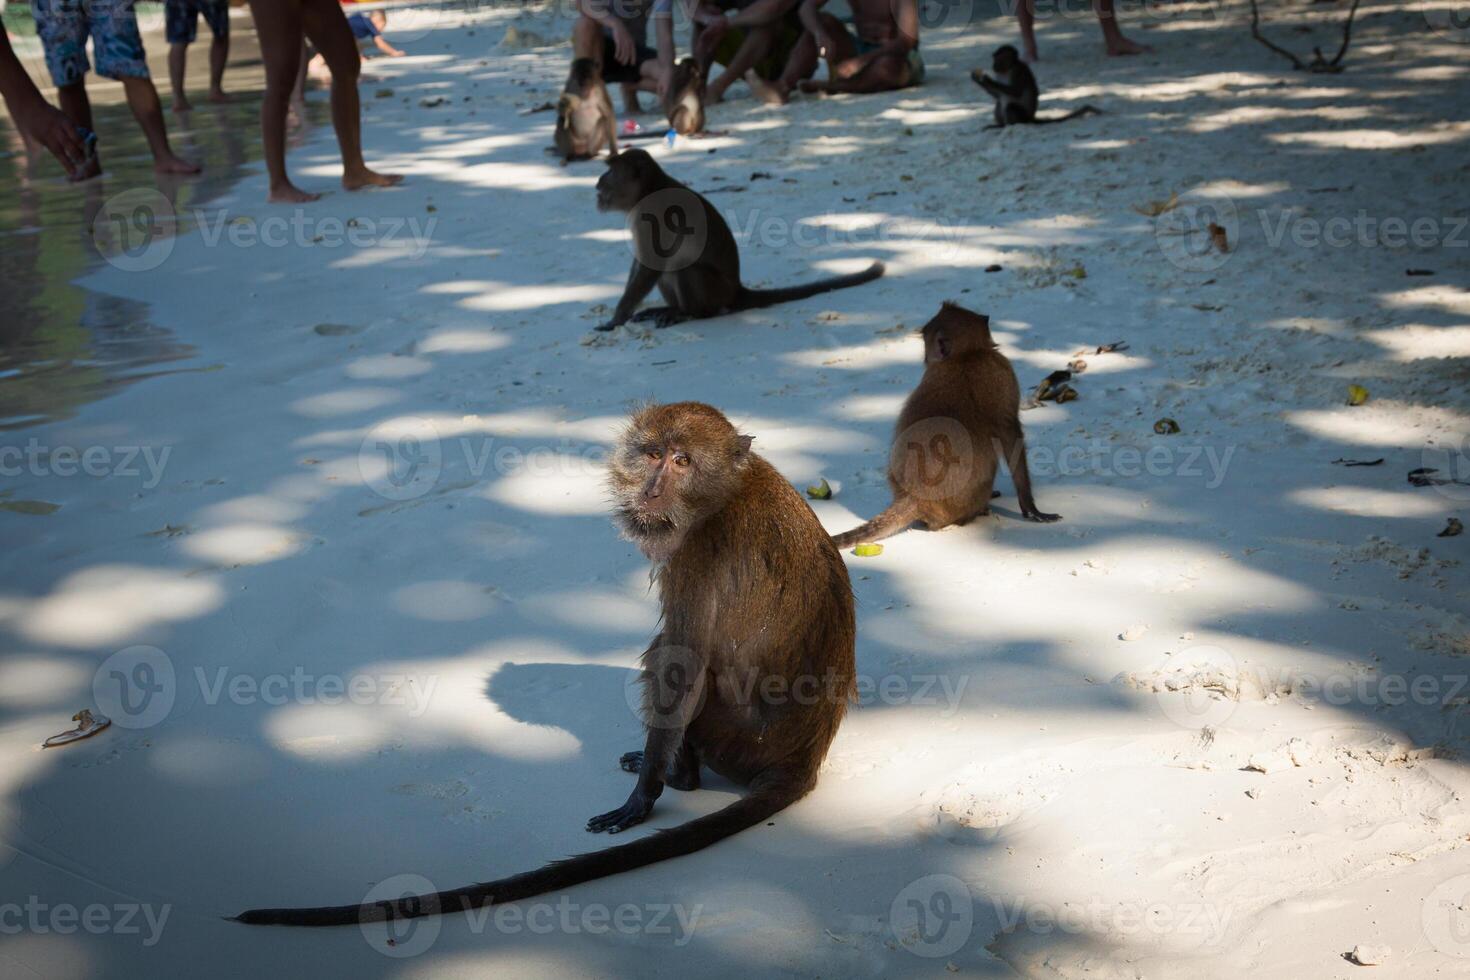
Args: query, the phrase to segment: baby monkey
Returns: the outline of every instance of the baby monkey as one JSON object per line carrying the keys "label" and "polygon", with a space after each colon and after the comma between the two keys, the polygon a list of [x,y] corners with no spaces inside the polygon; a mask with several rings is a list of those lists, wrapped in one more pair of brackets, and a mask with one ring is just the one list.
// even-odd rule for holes
{"label": "baby monkey", "polygon": [[1033,497],[1019,413],[1020,388],[1010,362],[996,347],[990,334],[988,317],[947,302],[923,329],[926,368],[920,382],[902,407],[890,453],[888,480],[895,500],[884,512],[861,526],[833,538],[839,548],[889,537],[919,519],[930,531],[962,524],[987,514],[1000,458],[1004,456],[1017,492],[1022,516],[1035,522],[1055,522],[1061,515],[1040,512]]}
{"label": "baby monkey", "polygon": [[680,136],[687,136],[704,131],[705,122],[705,77],[694,58],[685,57],[675,65],[664,107],[671,128]]}
{"label": "baby monkey", "polygon": [[1088,104],[1063,116],[1051,118],[1038,118],[1039,87],[1033,72],[1020,58],[1017,49],[1010,45],[1003,45],[994,51],[991,76],[976,68],[971,74],[972,80],[995,99],[995,122],[985,129],[1003,128],[1009,125],[1060,123],[1089,113],[1098,114],[1102,111]]}
{"label": "baby monkey", "polygon": [[554,142],[556,151],[563,159],[563,165],[576,161],[592,159],[606,146],[612,156],[617,154],[616,129],[616,116],[598,64],[591,58],[578,58],[573,61],[563,92],[558,103]]}

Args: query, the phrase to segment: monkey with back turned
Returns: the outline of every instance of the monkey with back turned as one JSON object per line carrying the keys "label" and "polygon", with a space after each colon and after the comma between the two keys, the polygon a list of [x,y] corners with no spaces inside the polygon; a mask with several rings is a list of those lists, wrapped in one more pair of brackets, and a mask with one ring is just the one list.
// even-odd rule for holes
{"label": "monkey with back turned", "polygon": [[920,520],[930,530],[965,524],[988,513],[1000,459],[1004,457],[1016,490],[1023,518],[1036,522],[1059,521],[1060,515],[1041,512],[1034,501],[1019,414],[1019,385],[1009,361],[996,347],[990,334],[988,317],[947,302],[923,329],[926,368],[918,385],[905,402],[894,431],[887,476],[894,502],[881,514],[857,528],[833,537],[839,548],[892,536]]}
{"label": "monkey with back turned", "polygon": [[364,905],[250,910],[237,918],[247,924],[321,926],[413,918],[516,901],[691,853],[763,822],[809,793],[855,689],[855,620],[853,596],[844,562],[808,505],[718,410],[702,403],[689,402],[645,407],[633,415],[609,462],[616,525],[653,563],[662,606],[661,629],[643,656],[645,748],[621,756],[620,767],[639,776],[625,804],[588,821],[588,831],[617,833],[645,821],[666,785],[685,791],[699,788],[702,767],[749,787],[748,794],[723,809],[617,847],[554,862],[533,871],[451,890]]}
{"label": "monkey with back turned", "polygon": [[599,66],[592,58],[578,58],[572,62],[567,80],[557,106],[557,120],[554,132],[554,147],[563,160],[563,165],[576,161],[592,159],[606,146],[612,156],[618,153],[616,137],[616,118]]}
{"label": "monkey with back turned", "polygon": [[1017,49],[1010,45],[1002,45],[993,53],[992,70],[990,76],[978,68],[971,72],[972,80],[995,99],[995,123],[984,128],[992,129],[1021,124],[1047,124],[1063,122],[1089,113],[1100,114],[1100,110],[1088,104],[1061,117],[1039,118],[1037,112],[1039,101],[1039,86],[1033,72],[1020,58]]}
{"label": "monkey with back turned", "polygon": [[697,62],[692,57],[684,57],[675,64],[664,107],[670,127],[681,137],[703,132],[705,125],[705,77]]}
{"label": "monkey with back turned", "polygon": [[[726,221],[707,199],[666,173],[645,150],[631,148],[608,160],[608,170],[597,182],[597,204],[599,211],[618,211],[627,215],[635,253],[627,284],[611,318],[596,329],[611,330],[631,319],[652,320],[659,328],[683,321],[775,305],[869,282],[883,276],[884,264],[876,261],[864,271],[781,289],[751,289],[741,283],[739,249]],[[633,313],[656,285],[667,305]]]}

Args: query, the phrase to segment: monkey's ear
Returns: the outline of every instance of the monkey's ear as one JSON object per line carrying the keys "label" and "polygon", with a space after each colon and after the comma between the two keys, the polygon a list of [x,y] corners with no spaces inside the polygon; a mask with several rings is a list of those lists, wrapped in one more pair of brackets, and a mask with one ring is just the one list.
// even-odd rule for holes
{"label": "monkey's ear", "polygon": [[737,450],[741,455],[750,452],[754,437],[746,434],[737,434],[736,441]]}

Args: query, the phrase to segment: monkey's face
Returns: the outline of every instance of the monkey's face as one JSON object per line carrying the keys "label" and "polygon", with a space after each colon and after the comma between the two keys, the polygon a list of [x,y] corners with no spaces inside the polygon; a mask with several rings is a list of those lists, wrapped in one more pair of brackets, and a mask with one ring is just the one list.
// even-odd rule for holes
{"label": "monkey's face", "polygon": [[749,438],[740,436],[718,411],[695,402],[646,408],[635,415],[609,464],[609,487],[614,499],[615,521],[626,538],[636,543],[648,558],[659,562],[672,555],[688,532],[723,505],[738,484],[748,455]]}
{"label": "monkey's face", "polygon": [[598,211],[616,211],[627,213],[653,189],[651,178],[660,168],[646,151],[639,149],[627,149],[608,159],[608,170],[596,182]]}
{"label": "monkey's face", "polygon": [[994,52],[993,57],[992,70],[998,74],[1007,74],[1014,69],[1019,57],[1017,49],[1010,45],[1003,45]]}

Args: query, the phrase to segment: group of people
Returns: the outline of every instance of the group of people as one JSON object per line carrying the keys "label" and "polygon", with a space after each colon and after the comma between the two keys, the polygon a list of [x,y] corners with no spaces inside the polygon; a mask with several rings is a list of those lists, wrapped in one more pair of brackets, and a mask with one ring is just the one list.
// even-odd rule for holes
{"label": "group of people", "polygon": [[[731,85],[744,80],[755,96],[771,104],[784,104],[794,91],[865,93],[895,90],[922,83],[926,70],[920,51],[920,20],[917,0],[847,0],[851,20],[845,21],[824,9],[828,0],[679,0],[691,24],[690,51],[707,81],[706,102],[721,102]],[[654,92],[662,99],[670,84],[675,58],[672,0],[577,0],[578,18],[573,31],[574,57],[592,59],[602,65],[604,81],[622,85],[625,111],[639,112],[638,91]],[[1121,34],[1112,0],[1096,0],[1095,7],[1109,55],[1132,55],[1148,50]],[[1017,8],[1024,61],[1040,60],[1035,35],[1035,0],[1025,0]],[[646,44],[649,20],[655,24],[655,47]],[[814,78],[821,62],[829,69],[825,81]],[[715,63],[724,69],[711,78]]]}
{"label": "group of people", "polygon": [[[783,104],[793,92],[878,92],[908,87],[924,81],[917,0],[847,0],[852,19],[845,22],[823,9],[828,0],[679,0],[691,23],[691,50],[706,78],[715,63],[725,70],[708,82],[705,101],[720,102],[731,85],[743,80],[762,100]],[[30,0],[50,73],[58,91],[59,111],[44,100],[0,31],[0,91],[18,128],[29,139],[47,148],[76,181],[102,173],[84,79],[89,69],[123,84],[128,104],[146,136],[159,174],[198,174],[200,166],[173,153],[159,97],[150,76],[132,0]],[[362,154],[358,84],[362,43],[373,43],[386,55],[403,55],[382,36],[387,17],[381,10],[347,16],[338,0],[249,0],[267,78],[261,109],[262,137],[271,202],[304,203],[320,197],[295,186],[285,166],[286,130],[310,58],[330,72],[331,116],[343,161],[343,186],[349,190],[397,184],[403,177],[369,169]],[[572,39],[576,57],[592,59],[602,66],[605,82],[622,85],[625,110],[639,112],[638,91],[666,95],[674,70],[673,0],[576,0],[578,12]],[[165,0],[165,24],[174,112],[191,109],[184,85],[187,53],[202,18],[211,30],[209,100],[227,101],[222,84],[230,44],[227,0]],[[1108,54],[1134,54],[1146,49],[1121,35],[1111,0],[1095,0]],[[1034,0],[1025,0],[1017,7],[1025,61],[1037,61]],[[649,21],[655,27],[655,47],[646,44]],[[814,78],[822,61],[829,67],[826,80]]]}

